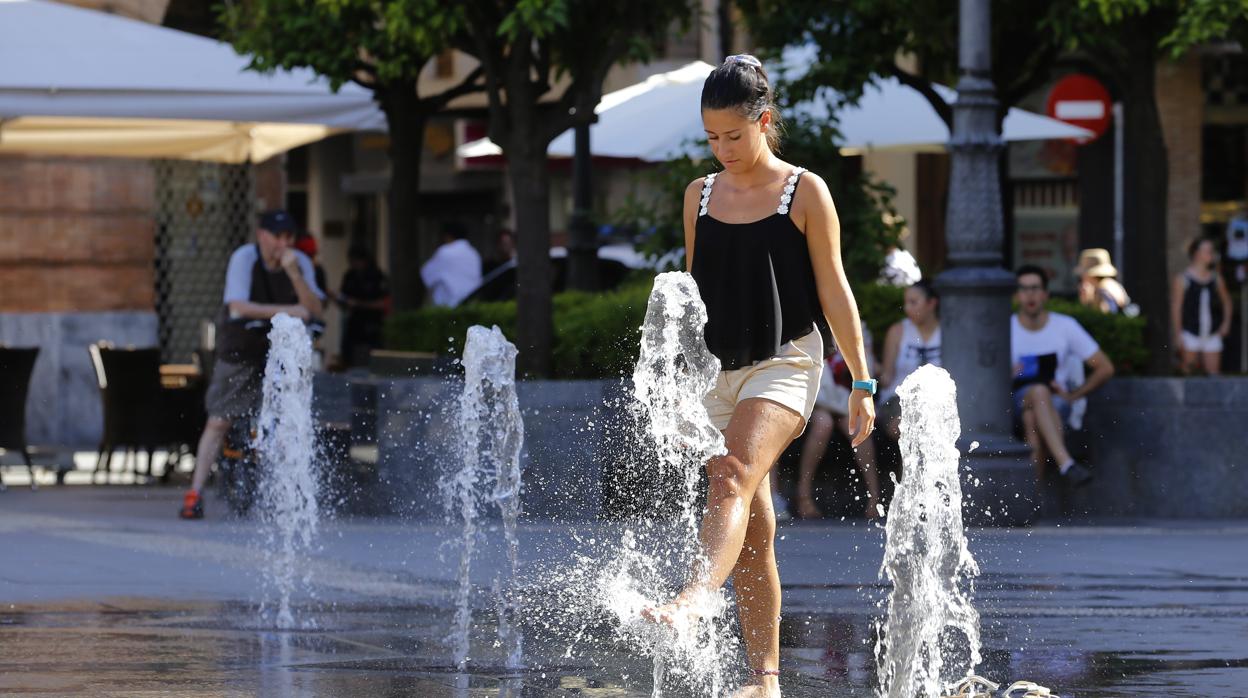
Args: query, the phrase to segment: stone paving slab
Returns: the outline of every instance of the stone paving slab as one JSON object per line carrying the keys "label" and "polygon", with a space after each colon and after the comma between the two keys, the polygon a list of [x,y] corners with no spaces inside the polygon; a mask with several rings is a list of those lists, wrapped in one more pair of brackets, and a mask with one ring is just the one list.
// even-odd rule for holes
{"label": "stone paving slab", "polygon": [[[317,627],[279,632],[257,619],[256,605],[266,597],[261,573],[266,559],[254,522],[217,519],[189,522],[174,518],[180,492],[158,487],[70,487],[0,492],[0,695],[240,695],[477,696],[649,695],[647,663],[601,638],[587,640],[572,657],[563,657],[563,639],[532,631],[532,669],[520,673],[485,669],[464,675],[447,670],[443,645],[454,572],[451,532],[442,527],[390,519],[331,520],[322,524],[321,549],[304,561],[314,578],[313,593],[296,601]],[[1241,521],[1163,521],[971,530],[971,548],[983,569],[974,598],[983,618],[986,669],[990,675],[1033,678],[1067,696],[1248,696],[1248,525]],[[786,596],[783,635],[786,696],[871,695],[873,629],[887,588],[877,580],[884,531],[862,521],[782,525],[777,547]],[[530,579],[556,580],[572,553],[593,555],[605,541],[617,540],[625,524],[522,526],[523,568]],[[498,571],[499,541],[495,531],[483,543],[484,561],[474,568],[474,580],[485,587]],[[488,613],[479,620],[482,634],[491,627]],[[224,509],[208,499],[209,516]]]}

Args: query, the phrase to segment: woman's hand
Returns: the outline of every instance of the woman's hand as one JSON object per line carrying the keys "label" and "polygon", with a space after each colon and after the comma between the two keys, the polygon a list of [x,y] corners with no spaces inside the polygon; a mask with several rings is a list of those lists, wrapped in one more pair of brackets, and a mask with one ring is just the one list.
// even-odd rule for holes
{"label": "woman's hand", "polygon": [[852,447],[856,448],[869,438],[875,427],[875,408],[872,395],[868,391],[855,389],[851,391],[848,403],[848,412],[850,432],[853,436]]}

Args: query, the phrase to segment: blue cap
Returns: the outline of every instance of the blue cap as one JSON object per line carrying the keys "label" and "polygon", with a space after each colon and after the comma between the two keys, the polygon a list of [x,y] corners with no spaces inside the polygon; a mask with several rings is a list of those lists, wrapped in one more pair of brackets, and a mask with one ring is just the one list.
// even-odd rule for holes
{"label": "blue cap", "polygon": [[259,228],[266,230],[273,234],[278,235],[286,234],[293,235],[297,235],[297,228],[293,218],[287,211],[280,209],[265,211],[260,215],[259,224]]}

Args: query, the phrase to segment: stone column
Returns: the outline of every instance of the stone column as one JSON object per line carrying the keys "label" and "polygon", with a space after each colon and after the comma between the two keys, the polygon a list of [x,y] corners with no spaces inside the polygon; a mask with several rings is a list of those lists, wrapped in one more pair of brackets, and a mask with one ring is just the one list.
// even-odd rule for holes
{"label": "stone column", "polygon": [[[1014,277],[1003,265],[1003,227],[998,155],[1004,145],[997,126],[997,103],[991,78],[990,0],[960,0],[958,100],[954,106],[954,127],[950,143],[951,167],[947,220],[948,270],[939,275],[935,283],[942,295],[942,363],[956,381],[963,436],[959,446],[964,453],[966,517],[971,521],[999,525],[1019,525],[1031,520],[1035,490],[1026,447],[1011,438],[1011,372],[1009,326]],[[970,452],[973,441],[980,445]]]}

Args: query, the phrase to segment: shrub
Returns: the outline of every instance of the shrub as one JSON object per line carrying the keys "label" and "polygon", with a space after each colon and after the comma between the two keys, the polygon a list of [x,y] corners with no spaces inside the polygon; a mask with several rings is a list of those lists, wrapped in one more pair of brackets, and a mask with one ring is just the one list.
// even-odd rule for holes
{"label": "shrub", "polygon": [[419,310],[396,313],[387,318],[384,331],[384,341],[387,349],[430,352],[445,356],[461,356],[467,330],[471,325],[498,326],[509,337],[515,337],[516,309],[514,301],[505,302],[475,303],[454,308],[438,307],[423,308]]}
{"label": "shrub", "polygon": [[[652,280],[648,276],[606,293],[567,292],[556,294],[553,300],[554,345],[552,351],[555,377],[564,379],[612,377],[627,373],[635,362],[639,346],[640,332]],[[472,325],[498,325],[507,337],[515,339],[516,305],[514,301],[469,304],[455,308],[434,307],[399,313],[386,320],[385,342],[388,349],[433,352],[445,356],[461,356],[467,330]]]}
{"label": "shrub", "polygon": [[[608,293],[563,292],[553,297],[554,339],[553,353],[555,378],[584,379],[615,377],[628,373],[637,359],[641,327],[653,279],[643,275]],[[433,307],[396,314],[387,320],[385,338],[388,349],[432,352],[446,356],[461,356],[467,330],[471,325],[498,326],[509,338],[515,338],[516,306],[514,301],[489,303],[476,303],[454,308]],[[1149,356],[1144,339],[1146,319],[1104,314],[1066,299],[1051,299],[1049,309],[1072,316],[1094,337],[1122,375],[1143,372]],[[877,354],[882,354],[884,338],[890,326],[903,318],[904,288],[878,284],[862,284],[854,291],[861,316],[873,336]]]}
{"label": "shrub", "polygon": [[879,284],[863,284],[853,290],[858,305],[860,317],[870,331],[877,356],[882,356],[884,340],[889,328],[904,317],[904,287]]}
{"label": "shrub", "polygon": [[1066,299],[1051,299],[1047,306],[1050,310],[1072,316],[1087,330],[1114,364],[1118,375],[1140,374],[1146,370],[1150,355],[1145,339],[1147,320],[1144,316],[1130,317],[1119,314],[1107,314]]}
{"label": "shrub", "polygon": [[[1072,300],[1052,298],[1047,306],[1050,310],[1072,316],[1088,331],[1114,363],[1118,373],[1122,375],[1136,374],[1146,370],[1149,354],[1145,339],[1146,318],[1106,314],[1084,306]],[[904,288],[877,284],[867,284],[854,289],[860,315],[874,337],[876,353],[882,357],[884,339],[889,327],[903,318]]]}

